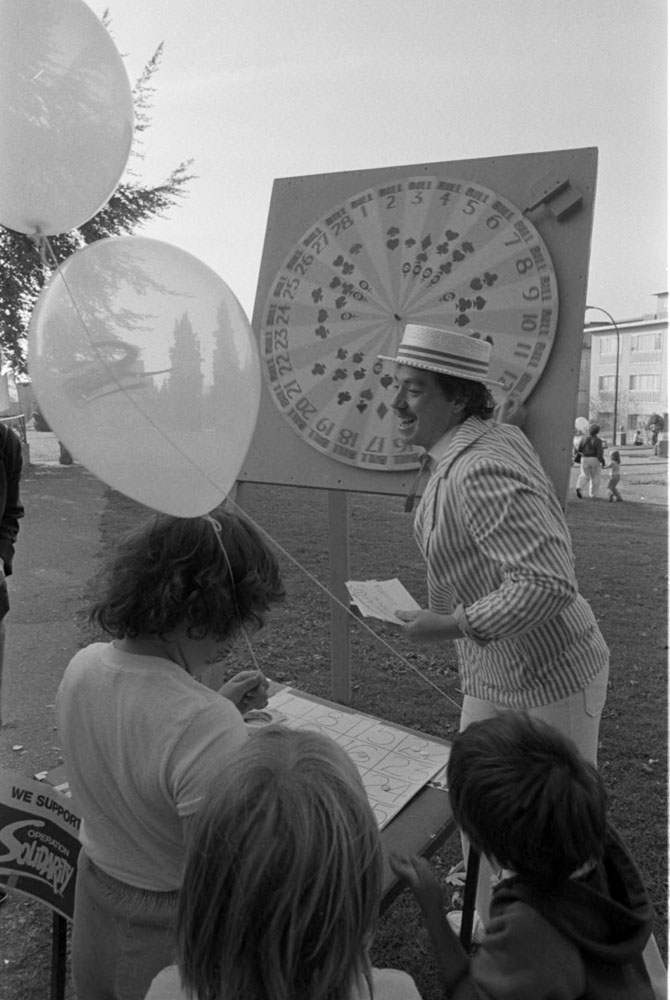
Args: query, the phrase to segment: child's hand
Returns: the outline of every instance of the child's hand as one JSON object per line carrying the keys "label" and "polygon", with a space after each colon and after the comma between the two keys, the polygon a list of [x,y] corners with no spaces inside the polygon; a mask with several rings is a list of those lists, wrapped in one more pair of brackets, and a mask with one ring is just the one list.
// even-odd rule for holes
{"label": "child's hand", "polygon": [[219,693],[233,702],[242,714],[252,709],[263,709],[268,703],[267,694],[269,683],[260,670],[241,671],[228,681],[219,689]]}
{"label": "child's hand", "polygon": [[390,856],[389,863],[392,870],[400,879],[406,883],[423,909],[434,907],[443,907],[442,889],[429,864],[424,858],[419,857],[394,854]]}

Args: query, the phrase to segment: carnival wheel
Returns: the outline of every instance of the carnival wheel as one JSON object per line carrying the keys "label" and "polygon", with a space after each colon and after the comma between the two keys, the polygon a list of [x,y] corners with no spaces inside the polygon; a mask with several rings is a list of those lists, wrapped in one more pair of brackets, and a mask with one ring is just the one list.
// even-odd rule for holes
{"label": "carnival wheel", "polygon": [[497,382],[499,399],[513,391],[524,401],[536,386],[551,351],[558,319],[558,287],[550,255],[532,223],[505,196],[462,179],[419,175],[361,191],[318,218],[286,256],[272,283],[262,316],[261,355],[266,386],[282,415],[308,444],[334,459],[358,467],[397,471],[416,465],[419,455],[396,436],[390,404],[394,394],[393,366],[378,360],[378,355],[394,355],[406,323],[443,327],[488,340],[492,345],[490,377]]}

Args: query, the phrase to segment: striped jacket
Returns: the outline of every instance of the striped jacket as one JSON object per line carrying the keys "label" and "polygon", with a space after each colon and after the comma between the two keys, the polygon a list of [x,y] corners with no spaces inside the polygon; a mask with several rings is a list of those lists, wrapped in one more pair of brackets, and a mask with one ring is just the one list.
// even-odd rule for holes
{"label": "striped jacket", "polygon": [[511,708],[530,708],[554,702],[583,689],[608,663],[609,653],[590,606],[578,591],[569,531],[555,491],[527,437],[518,428],[470,417],[457,429],[434,468],[415,517],[415,536],[427,563],[429,607],[436,612],[455,615],[465,637],[457,643],[463,693]]}

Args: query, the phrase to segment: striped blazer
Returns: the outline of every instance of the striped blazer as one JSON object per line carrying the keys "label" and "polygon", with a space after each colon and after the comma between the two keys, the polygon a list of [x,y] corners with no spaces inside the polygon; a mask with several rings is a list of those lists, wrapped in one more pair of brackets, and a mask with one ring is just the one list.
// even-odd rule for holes
{"label": "striped blazer", "polygon": [[590,606],[578,592],[569,530],[555,491],[527,437],[516,427],[470,417],[457,429],[434,468],[415,516],[415,536],[426,561],[429,605],[436,612],[455,615],[465,638],[456,641],[463,692],[511,708],[530,708],[554,702],[583,689],[608,663],[609,653]]}

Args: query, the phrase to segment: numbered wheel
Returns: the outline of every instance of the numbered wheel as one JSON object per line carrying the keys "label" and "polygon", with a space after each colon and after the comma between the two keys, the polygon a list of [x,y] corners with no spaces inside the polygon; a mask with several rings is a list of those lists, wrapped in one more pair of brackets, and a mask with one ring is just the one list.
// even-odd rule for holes
{"label": "numbered wheel", "polygon": [[342,203],[313,224],[287,256],[272,284],[262,318],[261,353],[266,385],[282,415],[311,446],[334,459],[358,467],[397,471],[417,464],[419,454],[395,435],[391,403],[394,393],[393,366],[378,360],[378,354],[394,356],[406,323],[448,328],[492,343],[491,378],[498,382],[497,397],[513,391],[525,400],[536,386],[550,353],[558,319],[557,283],[549,253],[534,227],[510,201],[490,190],[463,180],[420,175],[366,190]]}

